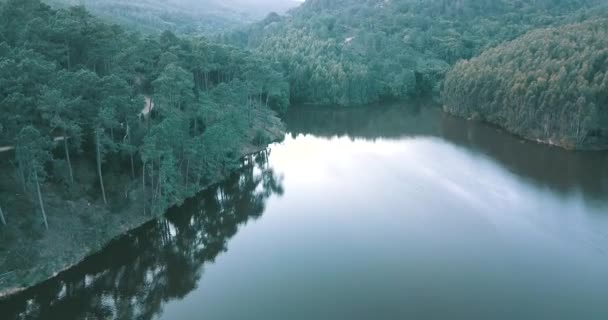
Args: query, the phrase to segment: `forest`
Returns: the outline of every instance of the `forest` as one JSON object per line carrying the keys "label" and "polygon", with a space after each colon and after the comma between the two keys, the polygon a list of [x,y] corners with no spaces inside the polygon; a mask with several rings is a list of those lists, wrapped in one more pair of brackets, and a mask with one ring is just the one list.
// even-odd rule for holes
{"label": "forest", "polygon": [[298,4],[294,1],[284,0],[258,0],[254,2],[246,0],[46,0],[50,4],[61,7],[67,7],[77,5],[83,5],[94,14],[109,21],[120,24],[129,28],[148,33],[158,33],[169,30],[175,33],[192,35],[204,33],[209,35],[245,25],[260,20],[267,14],[271,12],[283,13]]}
{"label": "forest", "polygon": [[282,64],[291,86],[291,101],[324,105],[359,105],[385,100],[391,100],[422,96],[439,96],[441,83],[445,74],[456,61],[473,57],[487,49],[517,37],[532,29],[576,21],[605,12],[599,5],[603,1],[589,0],[550,0],[528,1],[502,0],[498,1],[476,0],[453,1],[441,0],[399,0],[389,1],[355,0],[309,0],[286,16],[270,15],[263,21],[236,32],[226,33],[224,41],[254,50]]}
{"label": "forest", "polygon": [[464,117],[480,119],[497,125],[526,138],[572,149],[608,149],[608,46],[608,19],[592,19],[586,22],[533,31],[513,41],[487,51],[472,60],[460,62],[447,74],[442,95],[445,111]]}
{"label": "forest", "polygon": [[[283,110],[288,104],[289,88],[278,66],[265,58],[230,46],[213,42],[201,37],[178,36],[170,32],[146,35],[131,32],[93,17],[82,6],[56,10],[37,0],[10,0],[0,4],[0,163],[3,169],[0,175],[0,225],[6,225],[0,233],[1,249],[9,248],[23,240],[42,242],[65,236],[82,245],[76,251],[97,248],[127,227],[125,220],[136,225],[193,195],[238,167],[244,154],[262,149],[271,141],[282,137],[282,126],[274,110]],[[1,264],[19,262],[7,250],[0,261],[0,270],[12,270]],[[37,256],[48,252],[33,252],[23,264],[34,264]],[[88,231],[92,221],[97,221],[95,237]],[[107,216],[108,212],[122,212],[123,216]],[[61,268],[61,257],[50,257],[58,260],[55,268]],[[23,284],[30,280],[17,277]],[[86,218],[77,217],[87,211]],[[44,246],[23,246],[30,249]],[[53,262],[45,266],[52,270]]]}

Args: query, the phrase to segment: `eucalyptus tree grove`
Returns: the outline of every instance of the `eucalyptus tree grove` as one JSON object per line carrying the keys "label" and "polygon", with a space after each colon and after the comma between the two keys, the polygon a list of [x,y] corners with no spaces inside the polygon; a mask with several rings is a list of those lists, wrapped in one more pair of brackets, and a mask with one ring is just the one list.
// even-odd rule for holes
{"label": "eucalyptus tree grove", "polygon": [[[95,190],[100,202],[107,204],[123,193],[125,187],[107,183],[120,177],[141,175],[137,180],[143,185],[136,189],[142,194],[135,196],[151,213],[160,214],[170,205],[180,202],[233,167],[239,157],[242,146],[251,142],[259,119],[272,116],[270,108],[283,109],[288,103],[288,87],[278,66],[263,58],[230,46],[214,43],[202,37],[180,37],[168,31],[158,35],[143,35],[126,31],[119,26],[108,24],[92,16],[82,7],[54,9],[38,0],[8,0],[0,4],[0,146],[11,146],[4,154],[10,153],[16,168],[15,176],[28,197],[21,200],[35,202],[46,228],[53,217],[47,217],[44,193],[48,186],[58,187],[63,182],[76,192],[75,197],[83,197],[85,189]],[[83,173],[88,164],[94,165],[96,177],[93,181]],[[144,110],[146,100],[151,102],[148,110]]]}
{"label": "eucalyptus tree grove", "polygon": [[388,1],[366,0],[308,0],[287,16],[269,15],[265,20],[236,32],[226,33],[224,40],[259,52],[284,66],[290,83],[292,100],[327,105],[357,105],[389,99],[397,99],[427,95],[438,96],[442,79],[451,66],[459,60],[474,57],[489,47],[514,38],[534,28],[571,22],[590,15],[605,15],[606,11],[601,9],[602,0],[542,0],[530,1],[508,0],[394,0]]}
{"label": "eucalyptus tree grove", "polygon": [[461,116],[479,118],[505,128],[523,137],[573,149],[608,149],[608,19],[592,19],[584,22],[564,26],[533,31],[513,41],[487,51],[472,60],[460,62],[447,75],[442,96],[445,111]]}

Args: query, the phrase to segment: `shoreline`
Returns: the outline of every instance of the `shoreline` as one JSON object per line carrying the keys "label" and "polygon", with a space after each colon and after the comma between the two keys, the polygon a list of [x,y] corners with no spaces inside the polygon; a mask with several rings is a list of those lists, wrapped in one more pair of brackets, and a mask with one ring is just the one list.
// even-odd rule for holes
{"label": "shoreline", "polygon": [[[77,251],[69,253],[73,256],[62,259],[56,256],[43,256],[36,259],[41,261],[30,269],[22,269],[4,270],[0,276],[0,283],[2,287],[0,291],[0,302],[4,300],[47,281],[68,270],[107,247],[112,241],[144,225],[165,215],[167,210],[161,214],[153,215],[148,214],[144,215],[138,201],[129,200],[129,205],[115,212],[97,204],[87,204],[98,218],[111,220],[107,227],[98,238],[88,243],[81,243],[75,248],[61,248],[57,251]],[[284,124],[275,116],[273,123],[263,128],[270,140],[260,145],[256,145],[252,142],[242,145],[240,159],[243,160],[247,157],[266,150],[270,144],[281,141],[285,134]],[[219,174],[208,183],[195,192],[172,204],[169,208],[195,196],[227,178],[234,170]],[[81,204],[88,201],[80,198],[73,201],[66,201],[55,206],[73,207],[77,204]],[[46,242],[53,242],[52,238],[37,244],[33,239],[29,241],[32,246],[39,245],[44,246]],[[138,184],[139,180],[135,180],[135,185],[130,187],[130,190],[139,190]],[[53,198],[58,198],[57,194],[49,194],[49,198]],[[82,227],[90,227],[95,224],[87,225],[83,223]],[[45,236],[54,237],[44,233],[43,239]],[[25,277],[18,276],[25,273]]]}
{"label": "shoreline", "polygon": [[608,146],[584,145],[573,143],[564,143],[554,138],[541,139],[541,138],[531,135],[514,131],[499,123],[493,121],[489,121],[477,114],[468,115],[456,112],[444,105],[440,108],[445,114],[471,122],[475,122],[480,123],[497,128],[507,134],[527,142],[534,143],[540,145],[559,149],[570,152],[582,152],[586,153],[603,152],[608,151]]}
{"label": "shoreline", "polygon": [[[20,293],[28,289],[36,286],[47,281],[76,266],[83,261],[107,247],[111,242],[128,233],[141,227],[150,222],[163,217],[166,213],[166,211],[160,215],[139,215],[138,221],[134,224],[131,224],[125,228],[118,226],[116,234],[111,236],[106,239],[100,240],[105,243],[99,248],[91,251],[83,255],[77,260],[72,262],[60,269],[47,276],[43,279],[35,281],[27,286],[16,286],[0,290],[0,301],[9,297]],[[222,182],[232,171],[229,171],[226,175],[222,175],[213,181],[203,187],[192,195],[185,197],[182,201],[190,199],[200,193],[203,192],[212,186]],[[247,146],[241,158],[244,158],[261,152],[268,148],[269,144],[265,146],[255,147]],[[128,207],[125,211],[138,211],[136,207]],[[13,270],[3,274],[6,275],[11,274],[20,270]],[[171,208],[178,204],[173,204],[170,208]],[[277,140],[272,143],[279,141]]]}

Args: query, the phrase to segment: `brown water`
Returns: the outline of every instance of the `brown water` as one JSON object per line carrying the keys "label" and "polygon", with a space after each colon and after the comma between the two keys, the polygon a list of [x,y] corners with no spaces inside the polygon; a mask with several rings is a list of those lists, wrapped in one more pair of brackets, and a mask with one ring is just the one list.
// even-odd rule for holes
{"label": "brown water", "polygon": [[167,218],[149,224],[129,234],[80,265],[50,281],[0,303],[0,319],[432,319],[608,319],[608,155],[604,153],[575,153],[522,141],[494,128],[446,116],[436,109],[409,105],[348,109],[301,108],[292,110],[286,118],[290,132],[286,139],[244,166],[242,172],[169,213]]}

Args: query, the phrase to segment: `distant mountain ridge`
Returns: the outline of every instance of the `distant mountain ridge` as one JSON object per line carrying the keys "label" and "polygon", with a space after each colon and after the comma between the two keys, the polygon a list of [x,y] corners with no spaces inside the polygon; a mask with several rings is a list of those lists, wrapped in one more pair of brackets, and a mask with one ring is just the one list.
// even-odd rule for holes
{"label": "distant mountain ridge", "polygon": [[160,32],[168,30],[178,33],[192,34],[197,33],[213,34],[260,20],[271,12],[284,13],[300,4],[300,2],[293,0],[261,0],[257,1],[241,0],[46,0],[49,4],[57,6],[68,6],[83,5],[91,12],[108,20],[147,32]]}

